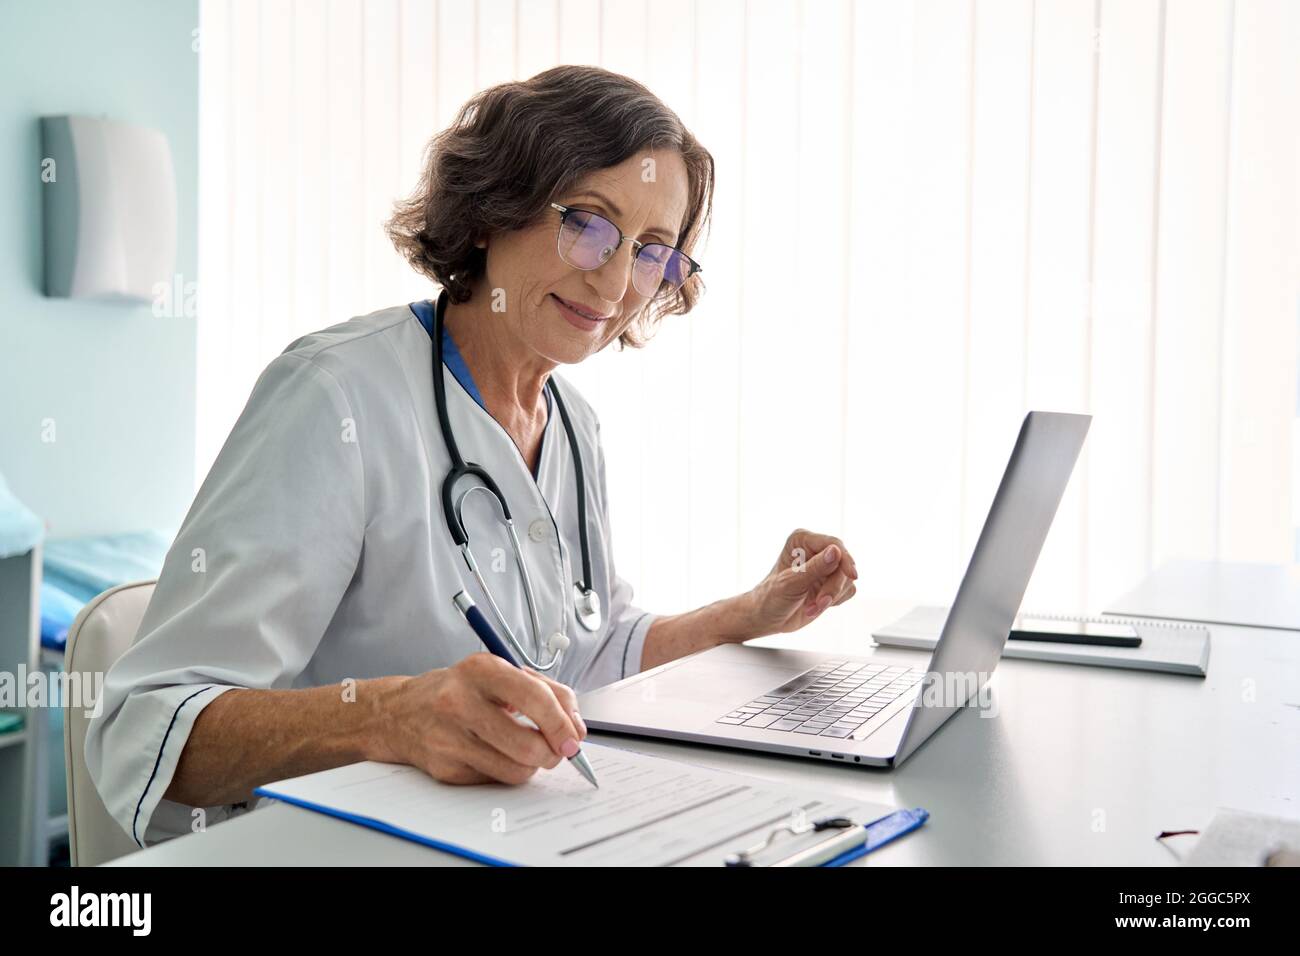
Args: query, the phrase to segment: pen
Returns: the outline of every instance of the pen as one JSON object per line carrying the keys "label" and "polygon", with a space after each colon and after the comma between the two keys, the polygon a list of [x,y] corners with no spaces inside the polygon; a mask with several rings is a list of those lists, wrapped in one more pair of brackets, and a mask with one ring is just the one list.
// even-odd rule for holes
{"label": "pen", "polygon": [[[494,630],[466,592],[462,589],[453,598],[454,604],[490,652],[516,667],[520,667]],[[573,757],[567,758],[585,778],[595,787],[599,789],[598,781],[589,761],[580,749]]]}
{"label": "pen", "polygon": [[1065,644],[1135,648],[1141,646],[1142,642],[1141,638],[1136,636],[1121,636],[1076,634],[1045,632],[1012,629],[1009,633],[1009,640]]}

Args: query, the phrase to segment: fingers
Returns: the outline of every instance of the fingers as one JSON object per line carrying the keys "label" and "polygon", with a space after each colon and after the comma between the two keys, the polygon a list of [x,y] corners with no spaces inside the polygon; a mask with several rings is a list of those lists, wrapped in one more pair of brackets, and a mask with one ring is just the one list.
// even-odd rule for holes
{"label": "fingers", "polygon": [[781,574],[782,582],[788,593],[814,592],[823,580],[836,572],[843,553],[837,546],[832,545],[814,554],[800,564],[794,564]]}
{"label": "fingers", "polygon": [[[476,727],[475,732],[465,731],[459,758],[467,768],[490,780],[515,785],[527,782],[536,772],[537,766],[518,761],[478,736]],[[536,736],[536,732],[523,727],[518,727],[524,733]],[[500,713],[502,719],[511,720]],[[476,782],[471,775],[469,782]]]}
{"label": "fingers", "polygon": [[827,579],[812,600],[805,605],[805,613],[810,617],[820,613],[832,606],[842,603],[856,592],[856,584],[842,572],[838,572]]}
{"label": "fingers", "polygon": [[484,699],[474,707],[471,719],[465,724],[468,732],[506,757],[511,761],[532,768],[553,768],[559,764],[561,758],[551,747],[543,735],[506,712],[504,708]]}
{"label": "fingers", "polygon": [[530,671],[524,671],[490,655],[473,655],[479,659],[471,669],[472,679],[476,681],[483,695],[499,707],[511,707],[532,721],[555,754],[566,758],[574,755],[579,749],[580,734],[571,715],[576,709],[576,698],[570,689]]}
{"label": "fingers", "polygon": [[843,587],[847,585],[847,578],[841,573],[837,573],[826,581],[821,588],[817,590],[805,604],[805,613],[811,617],[822,612],[831,606]]}
{"label": "fingers", "polygon": [[578,732],[579,740],[585,739],[588,733],[588,729],[579,712],[576,694],[571,688],[541,673],[536,673],[534,675],[549,685],[559,701],[569,714]]}
{"label": "fingers", "polygon": [[786,596],[802,598],[804,619],[810,619],[844,598],[845,592],[856,576],[856,571],[845,565],[850,561],[840,545],[832,543],[816,554],[801,567],[792,567],[785,572],[782,583]]}
{"label": "fingers", "polygon": [[843,541],[837,537],[809,531],[801,528],[793,532],[789,537],[787,550],[791,551],[798,546],[816,555],[825,553],[831,547],[838,548],[840,569],[850,578],[856,580],[858,575],[855,561],[844,546]]}
{"label": "fingers", "polygon": [[788,568],[786,585],[794,593],[804,596],[803,613],[806,620],[810,620],[830,607],[844,602],[856,593],[857,570],[852,558],[837,538],[801,530],[791,535],[791,541],[801,541],[807,544],[822,544],[821,549],[802,565]]}

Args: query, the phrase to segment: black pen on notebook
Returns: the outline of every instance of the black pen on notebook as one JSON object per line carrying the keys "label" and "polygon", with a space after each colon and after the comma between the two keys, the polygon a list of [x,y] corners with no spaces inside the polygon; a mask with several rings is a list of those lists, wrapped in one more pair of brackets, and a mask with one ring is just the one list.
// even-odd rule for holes
{"label": "black pen on notebook", "polygon": [[[490,652],[516,667],[520,667],[500,638],[466,592],[462,589],[453,598],[454,604]],[[588,759],[579,748],[577,753],[567,759],[593,786],[599,789],[599,783]]]}
{"label": "black pen on notebook", "polygon": [[1127,623],[1098,620],[1044,618],[1026,615],[1015,618],[1008,639],[1015,640],[1069,644],[1134,648],[1141,646],[1142,640],[1133,626]]}

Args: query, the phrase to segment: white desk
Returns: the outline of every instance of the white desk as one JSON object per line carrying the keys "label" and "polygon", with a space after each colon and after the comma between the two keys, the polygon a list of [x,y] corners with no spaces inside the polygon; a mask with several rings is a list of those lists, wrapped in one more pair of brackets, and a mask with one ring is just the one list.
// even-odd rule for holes
{"label": "white desk", "polygon": [[[884,771],[609,735],[594,735],[592,739],[780,780],[797,780],[858,795],[866,800],[931,810],[932,818],[922,829],[862,860],[860,864],[1031,865],[1165,865],[1177,859],[1153,838],[1162,830],[1205,828],[1219,805],[1300,819],[1300,641],[1293,632],[1215,626],[1209,674],[1205,679],[1016,660],[1002,661],[993,681],[1000,714],[988,719],[969,709],[957,715],[899,769]],[[120,865],[472,865],[458,857],[281,803],[118,860]],[[764,640],[769,644],[869,654],[871,627],[896,618],[907,606],[855,601],[796,635]]]}
{"label": "white desk", "polygon": [[1147,617],[1266,628],[1300,630],[1300,565],[1276,565],[1255,563],[1176,560],[1167,563],[1148,576],[1137,588],[1112,603],[1107,613],[1123,616]]}

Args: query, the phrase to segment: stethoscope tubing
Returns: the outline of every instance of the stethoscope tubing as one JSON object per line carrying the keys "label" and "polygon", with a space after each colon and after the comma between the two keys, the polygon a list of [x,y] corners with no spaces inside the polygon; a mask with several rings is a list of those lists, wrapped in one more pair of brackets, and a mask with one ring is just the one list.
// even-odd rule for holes
{"label": "stethoscope tubing", "polygon": [[[433,350],[433,388],[439,425],[451,462],[451,467],[441,486],[440,493],[449,532],[471,574],[477,582],[506,640],[523,663],[537,671],[548,671],[557,667],[567,643],[568,604],[564,601],[561,629],[548,644],[552,651],[551,659],[544,663],[534,660],[510,628],[470,549],[462,514],[464,499],[475,490],[484,490],[496,500],[509,534],[516,562],[522,577],[536,651],[540,654],[542,646],[540,621],[531,579],[507,501],[497,484],[482,466],[464,460],[454,436],[447,407],[441,340],[447,293],[442,291],[434,308],[431,335]],[[588,535],[584,467],[575,432],[567,408],[552,380],[546,386],[560,414],[574,461],[579,522],[579,533],[583,578],[574,588],[589,603],[585,614],[575,614],[586,629],[595,630],[600,626],[599,601],[591,587],[592,579]],[[475,477],[483,484],[469,487],[456,498],[455,490],[458,483],[466,477]]]}

